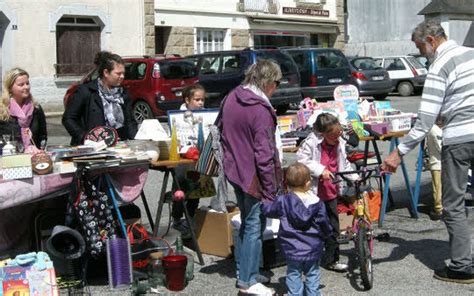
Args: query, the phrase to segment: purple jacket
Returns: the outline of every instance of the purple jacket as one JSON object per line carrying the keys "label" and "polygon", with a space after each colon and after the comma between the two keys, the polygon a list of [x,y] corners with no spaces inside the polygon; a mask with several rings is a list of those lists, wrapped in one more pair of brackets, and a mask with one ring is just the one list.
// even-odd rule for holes
{"label": "purple jacket", "polygon": [[297,261],[307,261],[318,260],[321,258],[324,246],[324,239],[333,232],[328,220],[324,203],[321,201],[306,207],[298,196],[292,192],[286,194],[278,196],[274,202],[267,201],[263,202],[261,208],[264,215],[271,218],[279,218],[280,222],[278,237],[281,247],[286,259]]}
{"label": "purple jacket", "polygon": [[281,184],[282,172],[275,141],[276,115],[271,105],[248,89],[238,86],[227,96],[222,107],[222,121],[220,126],[223,152],[223,165],[225,174],[228,180],[237,185],[246,193],[258,199],[268,199],[273,200]]}

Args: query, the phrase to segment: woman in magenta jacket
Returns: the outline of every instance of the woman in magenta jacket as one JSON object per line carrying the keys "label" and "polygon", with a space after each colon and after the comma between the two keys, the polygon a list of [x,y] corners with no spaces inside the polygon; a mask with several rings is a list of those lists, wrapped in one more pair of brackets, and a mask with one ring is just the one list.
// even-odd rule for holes
{"label": "woman in magenta jacket", "polygon": [[229,93],[222,106],[222,120],[220,126],[223,151],[223,164],[226,177],[234,187],[241,216],[242,223],[236,244],[237,286],[242,294],[270,294],[275,292],[260,283],[259,266],[262,244],[262,235],[265,224],[265,219],[261,213],[260,206],[260,200],[265,199],[273,200],[280,186],[281,180],[281,167],[275,141],[276,129],[276,114],[270,102],[270,98],[278,86],[282,76],[280,68],[276,63],[265,60],[258,60],[256,64],[249,67],[242,84]]}

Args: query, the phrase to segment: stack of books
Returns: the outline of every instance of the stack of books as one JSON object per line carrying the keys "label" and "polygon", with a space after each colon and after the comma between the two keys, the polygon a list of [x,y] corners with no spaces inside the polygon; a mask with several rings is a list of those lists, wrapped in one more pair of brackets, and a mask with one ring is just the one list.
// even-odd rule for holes
{"label": "stack of books", "polygon": [[284,149],[296,148],[297,146],[297,142],[299,138],[297,137],[290,137],[286,138],[281,138],[283,150]]}

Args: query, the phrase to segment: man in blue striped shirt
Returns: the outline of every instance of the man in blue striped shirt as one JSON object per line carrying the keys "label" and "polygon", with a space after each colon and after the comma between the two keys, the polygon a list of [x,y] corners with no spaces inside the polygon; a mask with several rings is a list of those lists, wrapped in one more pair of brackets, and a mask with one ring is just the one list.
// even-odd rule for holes
{"label": "man in blue striped shirt", "polygon": [[426,20],[415,28],[412,34],[412,40],[422,54],[430,60],[431,64],[424,86],[418,117],[415,125],[401,143],[384,161],[382,168],[394,172],[399,165],[403,156],[417,146],[426,136],[438,117],[443,121],[443,143],[441,159],[443,219],[448,229],[451,261],[448,267],[435,271],[434,277],[441,280],[469,284],[474,282],[471,252],[471,241],[470,228],[467,221],[464,200],[468,177],[468,170],[474,160],[474,49],[457,45],[454,41],[448,40],[443,28],[439,23],[433,20]]}

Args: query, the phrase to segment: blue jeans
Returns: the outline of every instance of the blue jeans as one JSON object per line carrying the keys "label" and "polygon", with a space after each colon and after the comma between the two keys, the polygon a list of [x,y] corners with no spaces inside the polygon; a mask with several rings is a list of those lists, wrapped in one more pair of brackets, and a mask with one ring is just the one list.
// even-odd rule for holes
{"label": "blue jeans", "polygon": [[256,277],[259,273],[259,268],[261,256],[263,232],[266,223],[265,218],[261,213],[260,205],[260,201],[254,197],[242,191],[240,187],[231,183],[234,188],[241,217],[241,224],[239,234],[234,242],[235,257],[237,274],[237,286],[243,289],[247,289],[251,286],[257,283]]}
{"label": "blue jeans", "polygon": [[[306,296],[320,296],[321,294],[319,287],[320,283],[320,273],[319,262],[315,261],[309,261],[303,262],[288,260],[287,258],[287,270],[286,283],[288,290],[288,295],[304,295],[304,290],[306,290]],[[305,276],[305,282],[303,282],[303,273]]]}

